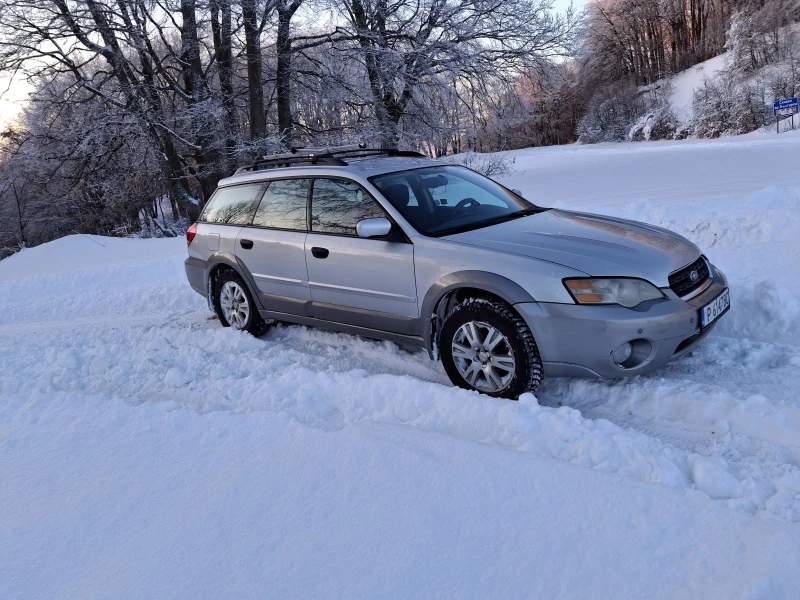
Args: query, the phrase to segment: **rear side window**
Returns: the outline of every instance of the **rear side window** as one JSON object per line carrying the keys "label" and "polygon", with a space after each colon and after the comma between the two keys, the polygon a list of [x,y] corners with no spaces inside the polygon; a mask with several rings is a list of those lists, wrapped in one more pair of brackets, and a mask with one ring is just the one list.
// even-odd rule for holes
{"label": "rear side window", "polygon": [[360,185],[349,181],[329,179],[315,179],[313,185],[311,208],[311,228],[313,232],[352,235],[356,236],[356,225],[361,219],[384,217],[386,216],[383,210],[371,196]]}
{"label": "rear side window", "polygon": [[307,231],[307,199],[309,179],[291,179],[289,180],[275,180],[270,182],[256,212],[253,222],[255,226],[303,231]]}
{"label": "rear side window", "polygon": [[249,224],[252,214],[254,203],[262,193],[265,187],[264,183],[258,183],[219,188],[209,201],[199,220],[210,223],[241,225]]}

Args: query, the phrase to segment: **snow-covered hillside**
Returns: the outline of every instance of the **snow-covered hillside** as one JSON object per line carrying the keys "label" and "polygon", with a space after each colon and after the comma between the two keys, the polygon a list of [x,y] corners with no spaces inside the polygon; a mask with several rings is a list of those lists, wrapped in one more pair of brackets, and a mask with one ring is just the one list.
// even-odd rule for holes
{"label": "snow-covered hillside", "polygon": [[[730,51],[717,56],[642,88],[643,91],[655,91],[664,95],[678,126],[690,126],[696,117],[693,107],[694,92],[702,89],[705,83],[719,78],[725,71],[730,72],[734,65],[735,57]],[[741,76],[740,83],[746,83],[758,91],[755,95],[763,104],[763,108],[769,116],[770,130],[775,128],[771,120],[773,100],[776,96],[780,98],[793,95],[789,89],[777,90],[794,81],[792,65],[784,61],[764,65]],[[793,32],[785,31],[780,35],[793,40],[795,48],[800,35],[800,28],[793,26]],[[794,121],[787,120],[781,124],[781,131],[787,131],[794,128]],[[736,98],[736,102],[741,103],[743,98]]]}
{"label": "snow-covered hillside", "polygon": [[671,89],[669,100],[673,113],[680,123],[689,124],[692,120],[692,104],[695,91],[703,86],[704,80],[711,79],[718,73],[725,68],[729,56],[725,53],[703,62],[702,62],[674,75],[666,80],[669,84]]}
{"label": "snow-covered hillside", "polygon": [[261,340],[221,327],[183,278],[184,240],[134,240],[70,236],[0,261],[0,598],[355,598],[795,598],[800,581],[800,249],[800,175],[795,166],[800,136],[788,136],[697,141],[561,147],[513,152],[514,172],[502,179],[539,204],[618,215],[669,227],[697,242],[731,280],[733,308],[711,337],[689,356],[652,375],[621,381],[554,380],[516,404],[452,388],[439,364],[386,343],[294,327],[275,327]]}

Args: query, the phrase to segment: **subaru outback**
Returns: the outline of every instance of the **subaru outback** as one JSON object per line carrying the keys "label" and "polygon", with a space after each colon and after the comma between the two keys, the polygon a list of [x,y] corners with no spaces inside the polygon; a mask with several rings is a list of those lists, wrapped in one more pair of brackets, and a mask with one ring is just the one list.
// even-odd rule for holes
{"label": "subaru outback", "polygon": [[205,297],[222,325],[261,335],[269,322],[281,321],[392,341],[402,346],[425,349],[433,360],[440,360],[453,384],[496,397],[516,398],[525,391],[535,391],[545,377],[617,378],[650,372],[686,352],[707,335],[731,305],[726,278],[692,243],[668,230],[627,220],[537,206],[514,191],[466,167],[443,163],[415,152],[376,150],[354,147],[310,148],[262,158],[222,181],[187,234],[189,257],[184,264],[190,286]]}

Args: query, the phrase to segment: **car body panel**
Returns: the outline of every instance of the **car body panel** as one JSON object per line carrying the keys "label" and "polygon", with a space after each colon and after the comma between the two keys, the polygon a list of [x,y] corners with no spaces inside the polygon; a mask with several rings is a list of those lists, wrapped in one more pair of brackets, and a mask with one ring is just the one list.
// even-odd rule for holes
{"label": "car body panel", "polygon": [[235,247],[236,237],[242,228],[241,226],[223,224],[203,223],[198,225],[196,234],[192,244],[189,245],[188,250],[189,256],[202,259],[207,260],[209,256],[219,253],[226,253],[235,256]]}
{"label": "car body panel", "polygon": [[606,217],[553,209],[549,211],[500,224],[446,237],[450,241],[575,267],[587,274],[597,277],[636,277],[644,279],[659,287],[668,287],[668,274],[696,260],[702,254],[696,246],[679,236],[658,228]]}
{"label": "car body panel", "polygon": [[[348,309],[386,313],[414,319],[418,318],[417,294],[414,272],[414,248],[412,244],[391,242],[340,235],[309,233],[305,245],[305,253],[311,297],[314,306],[319,304],[342,307],[340,321],[348,322]],[[312,252],[313,248],[322,248],[329,252],[325,258],[316,258]],[[319,311],[313,308],[313,316],[320,318]],[[332,310],[326,306],[325,313],[330,316]]]}
{"label": "car body panel", "polygon": [[[438,282],[452,273],[465,270],[495,275],[514,282],[536,301],[573,303],[572,299],[564,286],[560,283],[563,278],[586,276],[585,272],[569,268],[556,263],[469,244],[453,243],[452,237],[446,238],[431,238],[417,236],[412,239],[415,246],[415,260],[417,288],[423,294]],[[558,281],[559,285],[553,285],[553,281]]]}
{"label": "car body panel", "polygon": [[[581,376],[615,378],[647,373],[659,368],[674,358],[690,350],[692,346],[709,334],[718,321],[700,331],[699,308],[712,300],[727,288],[727,280],[721,272],[715,269],[712,275],[712,285],[689,302],[667,299],[649,302],[639,310],[633,310],[617,305],[596,306],[543,303],[518,304],[514,306],[527,322],[537,340],[548,340],[538,345],[547,376]],[[619,345],[632,340],[645,340],[653,346],[647,357],[635,367],[626,369],[615,364],[611,358],[612,353]]]}
{"label": "car body panel", "polygon": [[[235,245],[235,255],[245,266],[255,282],[257,292],[262,306],[268,310],[291,311],[295,310],[302,314],[306,312],[304,305],[312,300],[308,280],[305,251],[306,232],[264,229],[250,226],[246,226],[239,229]],[[252,247],[248,249],[242,247],[243,240],[252,242]]]}

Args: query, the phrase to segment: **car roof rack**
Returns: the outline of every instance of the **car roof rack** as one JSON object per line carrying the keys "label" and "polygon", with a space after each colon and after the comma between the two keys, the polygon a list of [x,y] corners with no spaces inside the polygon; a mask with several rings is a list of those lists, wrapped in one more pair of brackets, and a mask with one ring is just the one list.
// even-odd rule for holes
{"label": "car roof rack", "polygon": [[426,158],[424,154],[414,151],[391,149],[367,148],[365,144],[356,144],[347,146],[292,148],[290,152],[259,157],[249,166],[242,167],[236,170],[235,174],[258,171],[273,168],[280,168],[301,165],[347,166],[349,164],[343,158],[360,158],[374,156],[407,157]]}

